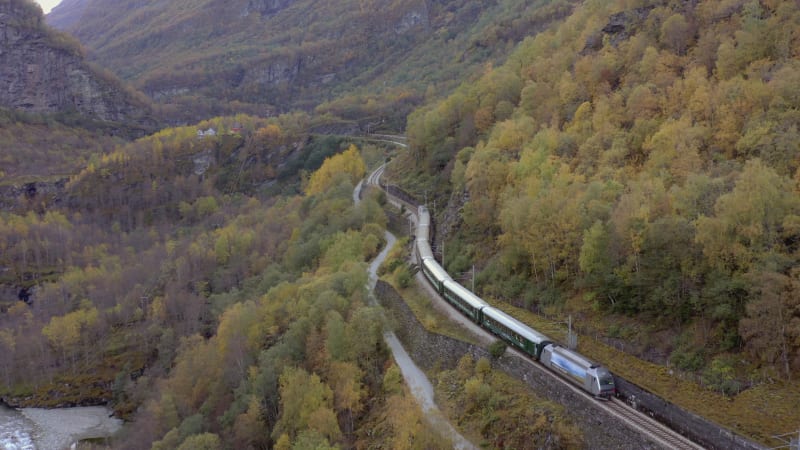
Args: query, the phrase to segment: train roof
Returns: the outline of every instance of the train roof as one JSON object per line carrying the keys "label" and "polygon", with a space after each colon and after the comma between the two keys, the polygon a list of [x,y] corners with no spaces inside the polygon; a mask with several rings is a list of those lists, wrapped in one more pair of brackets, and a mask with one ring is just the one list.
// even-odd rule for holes
{"label": "train roof", "polygon": [[602,366],[588,358],[575,351],[565,347],[558,345],[554,345],[548,350],[555,354],[558,354],[569,359],[577,364],[581,365],[584,369],[597,368],[602,368]]}
{"label": "train roof", "polygon": [[452,280],[450,276],[438,263],[432,256],[430,257],[423,257],[422,260],[423,265],[432,273],[435,279],[439,281]]}
{"label": "train roof", "polygon": [[421,224],[425,224],[429,225],[430,223],[430,214],[428,210],[425,206],[419,206],[418,209],[418,223]]}
{"label": "train roof", "polygon": [[425,245],[430,245],[428,237],[429,237],[429,227],[425,226],[421,226],[416,228],[416,238],[415,236],[417,243],[418,246],[421,241],[425,241]]}
{"label": "train roof", "polygon": [[542,334],[519,321],[511,316],[496,308],[489,306],[483,309],[483,314],[495,320],[521,336],[536,344],[546,341],[552,341],[552,339],[543,334]]}
{"label": "train roof", "polygon": [[457,296],[467,302],[471,306],[477,309],[480,309],[489,305],[482,299],[463,286],[453,280],[446,280],[444,284],[445,289],[452,291]]}
{"label": "train roof", "polygon": [[430,246],[426,240],[418,239],[417,242],[417,248],[420,258],[424,260],[426,258],[433,258],[432,250]]}

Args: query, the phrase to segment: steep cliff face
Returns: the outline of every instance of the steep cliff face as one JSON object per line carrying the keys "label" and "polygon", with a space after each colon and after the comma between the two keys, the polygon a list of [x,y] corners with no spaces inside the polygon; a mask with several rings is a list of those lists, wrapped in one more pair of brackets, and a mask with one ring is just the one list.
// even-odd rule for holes
{"label": "steep cliff face", "polygon": [[36,113],[53,113],[76,112],[94,119],[116,122],[148,123],[148,108],[146,102],[135,98],[135,94],[124,89],[123,85],[112,76],[93,69],[85,62],[80,45],[68,36],[52,30],[44,25],[40,9],[28,0],[0,0],[0,106]]}

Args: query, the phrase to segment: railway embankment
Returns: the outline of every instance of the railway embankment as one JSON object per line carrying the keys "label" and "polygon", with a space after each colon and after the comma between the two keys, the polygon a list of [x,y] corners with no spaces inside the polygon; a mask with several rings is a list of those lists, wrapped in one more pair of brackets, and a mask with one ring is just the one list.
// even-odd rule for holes
{"label": "railway embankment", "polygon": [[462,355],[469,354],[475,359],[484,358],[491,360],[494,367],[524,382],[543,397],[566,406],[575,420],[584,431],[586,448],[618,448],[661,449],[659,445],[640,435],[631,431],[627,426],[595,405],[597,401],[583,394],[564,388],[563,384],[521,357],[506,355],[493,360],[487,349],[428,331],[419,321],[400,295],[390,284],[379,280],[375,288],[375,295],[387,311],[396,326],[395,332],[414,361],[425,370],[455,368]]}
{"label": "railway embankment", "polygon": [[[498,359],[493,359],[487,349],[460,340],[428,331],[419,321],[400,295],[390,284],[379,280],[375,288],[375,295],[388,312],[396,326],[395,332],[414,361],[425,370],[455,368],[462,355],[469,354],[475,359],[484,358],[491,360],[494,367],[522,381],[543,397],[566,406],[584,431],[587,448],[661,448],[657,444],[633,431],[618,419],[599,407],[598,401],[578,392],[565,388],[564,384],[519,355],[512,355],[508,352]],[[760,450],[764,448],[713,423],[664,400],[619,377],[615,377],[620,397],[636,408],[709,449]]]}

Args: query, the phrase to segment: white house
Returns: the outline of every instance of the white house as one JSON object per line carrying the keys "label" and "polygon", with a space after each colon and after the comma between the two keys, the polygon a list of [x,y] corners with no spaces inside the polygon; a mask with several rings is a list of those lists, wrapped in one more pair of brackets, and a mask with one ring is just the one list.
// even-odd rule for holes
{"label": "white house", "polygon": [[216,136],[217,132],[212,128],[208,128],[210,129],[204,130],[206,131],[200,130],[197,131],[197,137],[201,139],[208,136]]}

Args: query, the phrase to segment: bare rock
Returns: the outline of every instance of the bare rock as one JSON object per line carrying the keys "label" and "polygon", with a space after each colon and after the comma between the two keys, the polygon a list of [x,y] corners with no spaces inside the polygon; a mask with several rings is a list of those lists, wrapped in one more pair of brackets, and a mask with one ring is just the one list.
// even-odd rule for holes
{"label": "bare rock", "polygon": [[112,76],[93,69],[85,62],[80,45],[71,37],[49,28],[44,23],[40,9],[22,0],[0,3],[0,106],[33,113],[67,113],[74,112],[101,121],[142,123],[149,121],[149,108],[144,101],[138,100]]}

